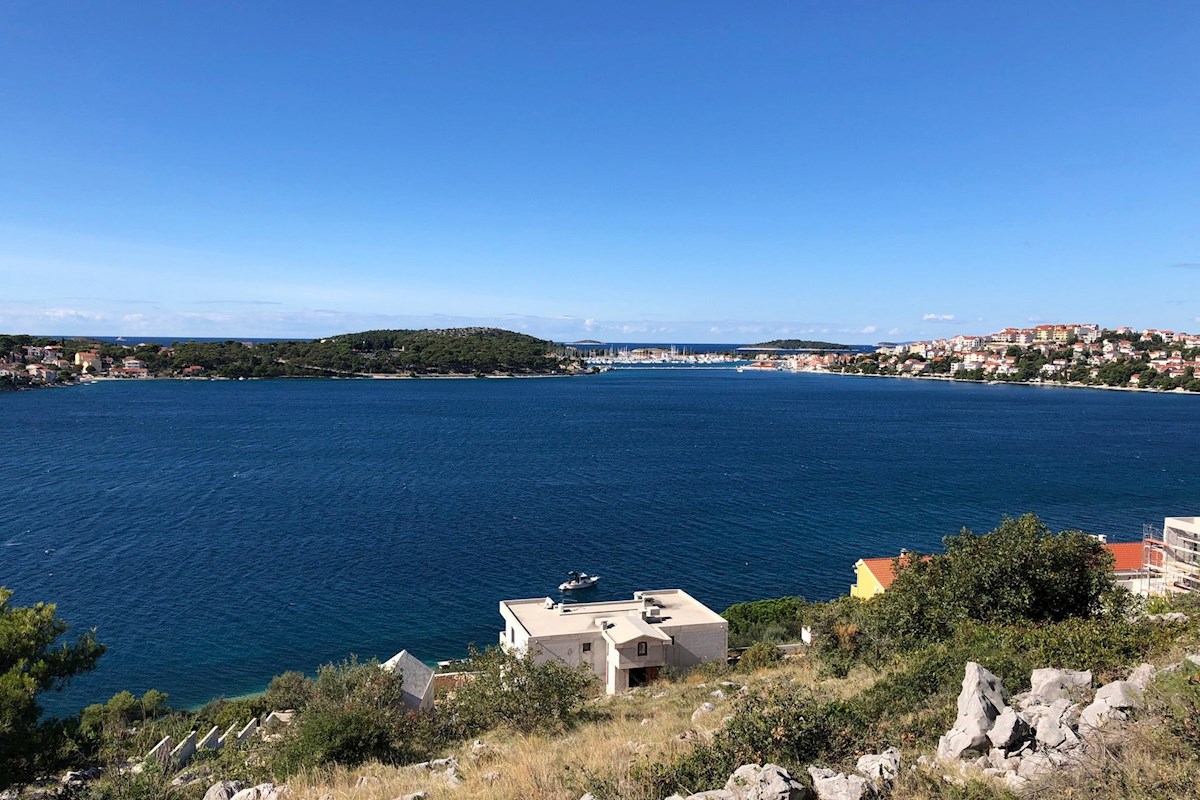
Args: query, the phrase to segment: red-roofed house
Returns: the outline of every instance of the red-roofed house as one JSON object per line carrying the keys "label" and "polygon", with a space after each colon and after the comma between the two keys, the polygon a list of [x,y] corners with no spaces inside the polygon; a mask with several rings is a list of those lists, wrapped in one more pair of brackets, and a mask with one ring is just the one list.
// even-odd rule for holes
{"label": "red-roofed house", "polygon": [[[1145,594],[1147,581],[1155,552],[1142,541],[1103,544],[1114,557],[1114,572],[1117,583],[1132,592]],[[897,562],[908,559],[907,551],[902,551],[899,557],[884,557],[861,559],[855,563],[856,581],[850,588],[850,596],[866,599],[879,595],[886,591],[895,580]]]}

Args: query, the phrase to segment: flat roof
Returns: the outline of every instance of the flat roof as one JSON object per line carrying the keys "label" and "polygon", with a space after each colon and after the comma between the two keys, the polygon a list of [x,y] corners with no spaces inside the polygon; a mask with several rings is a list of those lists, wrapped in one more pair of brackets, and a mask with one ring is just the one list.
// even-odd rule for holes
{"label": "flat roof", "polygon": [[725,619],[681,589],[662,589],[637,592],[631,600],[582,603],[555,604],[547,608],[547,598],[537,598],[500,601],[501,611],[507,610],[532,637],[574,635],[592,632],[601,635],[595,620],[609,618],[615,623],[619,617],[634,617],[640,620],[641,610],[648,604],[660,609],[658,621],[650,624],[673,628],[681,626],[707,624],[725,624]]}

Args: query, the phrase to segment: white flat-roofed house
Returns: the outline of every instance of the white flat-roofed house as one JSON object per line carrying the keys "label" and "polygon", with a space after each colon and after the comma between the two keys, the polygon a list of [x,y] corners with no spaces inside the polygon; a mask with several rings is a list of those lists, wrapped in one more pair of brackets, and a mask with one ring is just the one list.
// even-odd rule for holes
{"label": "white flat-roofed house", "polygon": [[505,649],[532,653],[536,664],[556,659],[570,666],[586,665],[605,682],[606,693],[613,694],[653,681],[664,667],[685,668],[712,661],[723,661],[728,655],[728,621],[681,589],[637,591],[632,600],[588,603],[556,603],[550,598],[501,601],[499,610],[506,623],[499,642]]}

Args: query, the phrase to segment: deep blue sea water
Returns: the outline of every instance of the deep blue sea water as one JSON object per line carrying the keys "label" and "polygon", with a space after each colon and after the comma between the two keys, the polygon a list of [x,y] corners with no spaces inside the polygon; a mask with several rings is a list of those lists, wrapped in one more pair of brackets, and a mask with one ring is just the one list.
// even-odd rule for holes
{"label": "deep blue sea water", "polygon": [[271,675],[356,654],[383,659],[406,647],[427,661],[462,655],[468,642],[491,644],[501,626],[498,600],[551,594],[569,568],[603,574],[593,599],[627,596],[636,589],[681,586],[718,609],[737,601],[791,593],[823,599],[846,592],[858,557],[888,555],[904,547],[929,550],[964,525],[987,531],[1004,515],[1035,511],[1057,529],[1075,527],[1124,539],[1139,538],[1142,524],[1200,512],[1200,397],[778,373],[751,375],[725,370],[618,371],[576,379],[362,381],[126,382],[0,395],[8,435],[0,438],[0,582],[16,591],[15,602],[52,601],[75,628],[95,627],[110,648],[96,671],[47,704],[60,713],[127,689],[160,688],[180,707],[260,689]]}

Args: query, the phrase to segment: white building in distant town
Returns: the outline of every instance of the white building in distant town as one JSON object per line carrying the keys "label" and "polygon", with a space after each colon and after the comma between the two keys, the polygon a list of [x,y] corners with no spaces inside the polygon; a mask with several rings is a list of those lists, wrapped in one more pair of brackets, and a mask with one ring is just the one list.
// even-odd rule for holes
{"label": "white building in distant town", "polygon": [[550,598],[501,601],[499,610],[506,623],[499,642],[505,649],[533,653],[537,664],[557,659],[571,666],[586,665],[604,681],[607,693],[612,694],[653,681],[664,667],[685,668],[712,661],[724,661],[728,648],[728,625],[726,620],[681,589],[636,592],[632,600],[588,603],[556,603]]}

